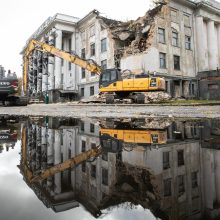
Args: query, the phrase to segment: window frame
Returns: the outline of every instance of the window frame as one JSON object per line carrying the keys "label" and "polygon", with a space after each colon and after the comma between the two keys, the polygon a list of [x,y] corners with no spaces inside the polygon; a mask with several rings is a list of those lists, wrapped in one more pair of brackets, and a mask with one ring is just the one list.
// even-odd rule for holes
{"label": "window frame", "polygon": [[[158,42],[164,44],[166,43],[166,33],[165,35],[166,31],[165,33],[165,28],[160,28],[159,26],[158,31]],[[163,32],[160,32],[161,31]]]}

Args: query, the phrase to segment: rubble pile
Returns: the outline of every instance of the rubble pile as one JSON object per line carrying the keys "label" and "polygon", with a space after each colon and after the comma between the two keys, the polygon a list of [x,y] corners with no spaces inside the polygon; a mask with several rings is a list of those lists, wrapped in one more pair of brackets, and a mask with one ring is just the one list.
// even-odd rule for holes
{"label": "rubble pile", "polygon": [[113,22],[109,27],[110,31],[113,36],[114,39],[117,40],[119,45],[124,48],[123,52],[123,56],[134,54],[137,54],[145,51],[151,46],[153,37],[155,30],[155,25],[154,23],[156,15],[157,15],[162,12],[163,5],[167,5],[165,1],[161,1],[156,7],[151,10],[148,11],[143,17],[139,17],[136,21],[131,20],[126,22]]}
{"label": "rubble pile", "polygon": [[105,95],[103,94],[98,94],[96,95],[91,96],[87,98],[85,98],[80,100],[79,103],[105,103]]}
{"label": "rubble pile", "polygon": [[145,102],[146,104],[151,103],[157,103],[165,101],[171,100],[171,96],[167,93],[163,92],[145,92]]}

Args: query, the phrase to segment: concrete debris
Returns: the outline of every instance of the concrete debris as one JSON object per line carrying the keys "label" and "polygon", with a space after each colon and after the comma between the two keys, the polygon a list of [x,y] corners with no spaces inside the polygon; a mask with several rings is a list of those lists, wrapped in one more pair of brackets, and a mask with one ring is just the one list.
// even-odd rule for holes
{"label": "concrete debris", "polygon": [[145,92],[145,101],[146,105],[148,103],[159,103],[159,102],[171,100],[171,96],[167,93],[163,92]]}
{"label": "concrete debris", "polygon": [[121,187],[121,190],[124,192],[128,192],[126,193],[130,192],[133,192],[134,190],[134,189],[131,185],[127,183],[123,183]]}
{"label": "concrete debris", "polygon": [[103,94],[96,94],[98,95],[91,96],[87,98],[82,99],[78,102],[81,103],[105,103],[105,95]]}
{"label": "concrete debris", "polygon": [[161,13],[162,12],[162,8],[167,4],[166,1],[160,1],[155,8],[152,9],[147,12],[146,13],[143,17],[139,17],[136,21],[131,20],[126,22],[118,22],[112,23],[109,27],[110,32],[113,36],[113,38],[117,41],[118,39],[118,43],[123,49],[123,51],[119,49],[118,53],[122,56],[133,54],[141,53],[145,51],[151,46],[153,37],[155,32],[155,17]]}

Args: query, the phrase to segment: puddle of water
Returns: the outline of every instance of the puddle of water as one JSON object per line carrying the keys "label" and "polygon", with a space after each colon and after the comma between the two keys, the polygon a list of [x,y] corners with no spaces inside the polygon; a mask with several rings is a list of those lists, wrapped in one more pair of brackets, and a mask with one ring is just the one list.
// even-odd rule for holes
{"label": "puddle of water", "polygon": [[96,218],[109,219],[202,219],[212,219],[220,217],[220,120],[215,119],[195,120],[180,120],[173,121],[169,119],[134,119],[128,118],[113,120],[115,119],[86,120],[43,117],[17,119],[1,119],[0,134],[0,191],[1,195],[0,202],[1,219],[8,219],[92,219]]}

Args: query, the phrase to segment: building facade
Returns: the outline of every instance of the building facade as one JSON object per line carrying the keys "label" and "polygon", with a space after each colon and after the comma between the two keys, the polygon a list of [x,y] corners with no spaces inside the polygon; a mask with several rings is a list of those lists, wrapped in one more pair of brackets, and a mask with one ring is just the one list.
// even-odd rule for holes
{"label": "building facade", "polygon": [[[109,40],[110,37],[107,31],[107,27],[116,21],[99,16],[99,11],[94,10],[81,19],[61,14],[57,14],[53,17],[49,17],[29,39],[33,38],[40,41],[45,42],[67,52],[79,55],[82,59],[91,59],[95,61],[104,68],[114,68],[114,60],[112,57],[114,47],[113,42]],[[66,100],[75,100],[79,98],[88,97],[98,93],[98,76],[94,73],[90,73],[86,70],[50,54],[43,54],[39,51],[34,51],[29,61],[28,84],[28,90],[30,97],[44,98],[47,93],[49,96],[49,102],[58,102]],[[27,45],[26,45],[21,53],[23,54]]]}
{"label": "building facade", "polygon": [[[124,54],[121,61],[122,69],[138,69],[142,68],[145,71],[156,72],[157,75],[165,77],[167,84],[167,91],[174,97],[179,97],[190,98],[197,97],[207,99],[212,99],[219,98],[217,94],[214,95],[219,88],[218,70],[220,62],[219,57],[219,34],[220,4],[214,0],[205,1],[177,0],[166,1],[168,4],[161,7],[155,12],[155,8],[149,13],[154,15],[153,22],[143,22],[143,19],[147,19],[149,14],[140,19],[142,26],[141,30],[142,38],[146,37],[149,46],[141,53],[133,50],[131,54]],[[144,36],[144,31],[148,26],[149,34]],[[215,78],[210,80],[210,76]]]}

